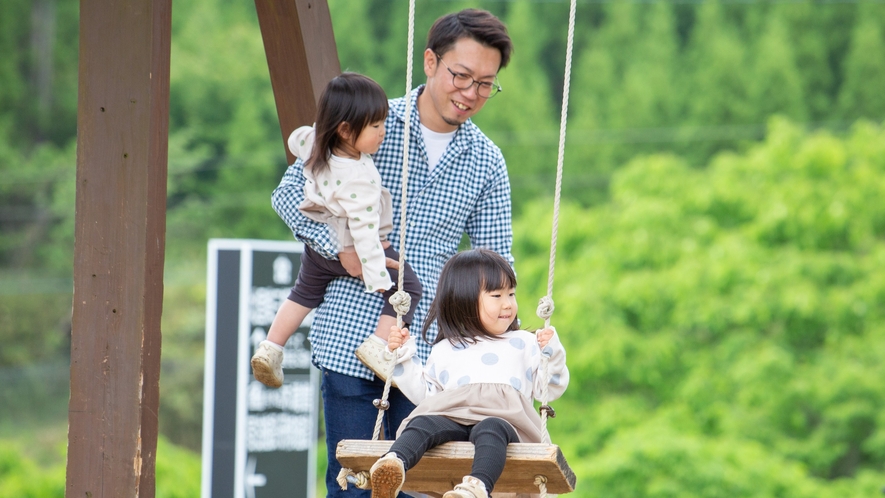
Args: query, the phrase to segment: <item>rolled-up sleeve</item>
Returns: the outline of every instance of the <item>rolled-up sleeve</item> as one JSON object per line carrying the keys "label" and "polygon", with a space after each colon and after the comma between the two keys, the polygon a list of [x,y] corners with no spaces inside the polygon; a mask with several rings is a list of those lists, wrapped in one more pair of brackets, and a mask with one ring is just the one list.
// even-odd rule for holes
{"label": "rolled-up sleeve", "polygon": [[338,251],[337,243],[331,237],[327,225],[310,219],[302,214],[298,207],[304,199],[304,188],[303,161],[299,159],[288,168],[277,188],[273,192],[271,198],[272,207],[290,229],[295,237],[307,245],[327,259],[336,259]]}

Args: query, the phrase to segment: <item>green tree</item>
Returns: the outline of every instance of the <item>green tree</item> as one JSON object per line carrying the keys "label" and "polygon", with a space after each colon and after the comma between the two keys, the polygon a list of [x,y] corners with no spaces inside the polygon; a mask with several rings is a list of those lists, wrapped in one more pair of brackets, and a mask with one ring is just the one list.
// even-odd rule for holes
{"label": "green tree", "polygon": [[[515,46],[509,65],[498,74],[503,91],[487,102],[474,121],[502,150],[510,172],[511,186],[521,194],[513,197],[513,201],[517,209],[530,197],[552,193],[556,165],[556,155],[558,139],[558,127],[549,97],[551,93],[548,76],[537,69],[536,64],[541,58],[541,44]],[[506,20],[511,37],[518,39],[527,39],[533,34],[542,38],[547,38],[549,28],[537,26],[536,22],[537,7],[527,2],[518,2],[511,6]],[[512,109],[516,106],[521,107],[518,119],[514,119]],[[519,105],[528,102],[532,105]]]}
{"label": "green tree", "polygon": [[[808,134],[785,120],[772,120],[765,141],[740,154],[719,154],[705,169],[696,169],[680,158],[662,155],[639,158],[613,176],[610,201],[590,209],[566,205],[560,214],[554,320],[567,347],[573,382],[557,410],[565,416],[550,423],[553,439],[575,463],[581,494],[615,496],[720,496],[725,489],[728,496],[859,496],[877,491],[883,478],[883,410],[885,391],[877,380],[885,374],[879,358],[885,353],[885,280],[876,269],[885,261],[885,233],[880,199],[885,193],[885,129],[861,122],[843,140],[827,133]],[[518,222],[516,248],[521,300],[544,293],[550,205],[534,204]]]}
{"label": "green tree", "polygon": [[[719,1],[704,3],[698,7],[697,21],[692,31],[686,55],[687,68],[681,86],[684,98],[688,103],[685,124],[694,127],[687,138],[696,142],[691,147],[696,151],[689,156],[700,165],[713,152],[722,146],[716,142],[723,140],[732,142],[736,139],[745,138],[741,128],[753,124],[753,109],[750,103],[750,74],[746,69],[749,65],[746,46],[741,40],[738,29],[729,23]],[[713,133],[705,133],[708,128]]]}
{"label": "green tree", "polygon": [[46,141],[62,146],[76,134],[77,74],[78,2],[71,0],[9,0],[0,7],[0,49],[4,55],[0,64],[0,127],[3,137],[10,137],[12,142],[23,146]]}
{"label": "green tree", "polygon": [[852,119],[863,117],[879,120],[885,118],[885,95],[869,82],[885,82],[885,18],[885,10],[881,5],[861,4],[857,23],[852,33],[851,44],[845,63],[845,79],[839,93],[838,102],[841,113],[845,118]]}
{"label": "green tree", "polygon": [[777,10],[773,10],[767,19],[761,37],[756,45],[752,59],[753,64],[752,77],[749,86],[749,94],[756,120],[763,121],[772,115],[779,114],[804,123],[809,114],[806,108],[806,99],[801,77],[796,64],[789,35]]}
{"label": "green tree", "polygon": [[[809,118],[813,121],[823,121],[832,117],[834,97],[838,76],[838,69],[831,64],[831,60],[836,57],[838,46],[834,46],[833,41],[843,35],[845,21],[843,17],[846,9],[830,5],[803,3],[795,3],[787,5],[782,3],[776,11],[786,26],[789,40],[789,49],[793,52],[802,87],[802,93],[806,99]],[[760,52],[757,57],[766,57],[768,53]]]}
{"label": "green tree", "polygon": [[[635,154],[653,152],[669,146],[667,129],[677,124],[683,103],[679,98],[675,68],[680,66],[678,36],[673,6],[668,3],[656,3],[647,8],[640,9],[630,3],[617,3],[606,10],[606,22],[588,44],[577,49],[585,53],[577,59],[575,76],[571,130],[569,166],[582,171],[597,170],[596,192],[610,172]],[[590,200],[593,190],[588,191],[579,178],[569,191],[572,196]]]}
{"label": "green tree", "polygon": [[567,161],[571,171],[575,171],[574,180],[568,185],[580,187],[569,192],[573,195],[581,190],[592,200],[598,201],[605,190],[607,179],[617,162],[618,137],[609,128],[608,123],[614,119],[611,104],[622,83],[623,68],[618,54],[629,51],[628,47],[621,45],[626,33],[627,43],[632,42],[633,18],[633,4],[621,3],[613,7],[620,16],[612,16],[621,20],[620,25],[612,22],[602,24],[591,32],[587,39],[577,39],[575,43],[572,79],[569,111]]}

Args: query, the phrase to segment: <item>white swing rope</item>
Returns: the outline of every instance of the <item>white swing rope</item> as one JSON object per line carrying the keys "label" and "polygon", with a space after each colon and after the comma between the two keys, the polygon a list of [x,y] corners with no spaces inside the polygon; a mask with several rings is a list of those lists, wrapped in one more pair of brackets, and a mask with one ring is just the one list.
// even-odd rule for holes
{"label": "white swing rope", "polygon": [[[397,328],[403,328],[402,316],[410,310],[410,295],[403,290],[405,255],[407,190],[408,180],[408,156],[410,136],[411,98],[411,85],[413,69],[414,31],[415,0],[410,0],[409,11],[407,53],[407,66],[404,133],[403,144],[403,168],[401,184],[400,233],[399,256],[398,291],[391,296],[390,301],[397,313]],[[375,403],[378,413],[373,434],[373,440],[379,440],[385,411],[389,408],[388,398],[394,371],[398,349],[390,360],[382,398]]]}
{"label": "white swing rope", "polygon": [[[556,250],[560,204],[568,107],[573,49],[574,32],[576,12],[576,0],[571,0],[570,5],[562,105],[561,114],[553,213],[547,295],[541,298],[536,312],[538,317],[545,321],[545,328],[549,327],[551,318],[555,307],[552,296],[553,290]],[[541,367],[543,382],[540,412],[544,442],[551,444],[547,423],[548,415],[554,417],[555,413],[548,403],[548,385],[550,377],[548,370],[549,356],[541,354]],[[534,483],[540,490],[541,498],[547,498],[546,476],[536,475]]]}
{"label": "white swing rope", "polygon": [[[413,67],[415,0],[409,0],[407,62],[404,135],[403,140],[403,168],[401,186],[401,202],[398,287],[396,292],[391,296],[389,301],[397,313],[397,327],[403,328],[402,316],[408,313],[411,303],[411,296],[403,290],[405,261],[406,215],[408,175],[408,157],[410,137],[411,98]],[[380,438],[384,415],[389,406],[388,399],[398,352],[398,348],[393,354],[388,366],[385,384],[381,399],[374,400],[374,405],[378,410],[372,440],[374,441]],[[342,468],[337,477],[337,482],[343,491],[347,489],[347,484],[350,483],[361,489],[371,489],[370,475],[367,471],[355,473],[350,468]]]}
{"label": "white swing rope", "polygon": [[[556,251],[562,180],[569,94],[572,59],[576,6],[576,0],[571,0],[570,7],[562,105],[561,109],[560,132],[559,138],[552,227],[552,231],[548,277],[547,295],[541,298],[537,310],[537,316],[545,321],[545,328],[550,327],[550,319],[555,308],[552,296],[553,290]],[[545,442],[550,443],[550,438],[547,427],[548,411],[550,417],[556,416],[548,404],[548,390],[549,374],[547,368],[549,357],[541,354],[541,367],[545,381],[543,385],[540,414]]]}

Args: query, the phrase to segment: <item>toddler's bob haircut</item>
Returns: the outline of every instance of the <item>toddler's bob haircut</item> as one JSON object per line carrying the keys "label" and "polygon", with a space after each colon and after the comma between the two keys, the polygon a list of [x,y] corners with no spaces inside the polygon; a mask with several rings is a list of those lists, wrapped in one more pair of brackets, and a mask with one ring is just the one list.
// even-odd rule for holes
{"label": "toddler's bob haircut", "polygon": [[[510,265],[502,256],[491,250],[479,248],[456,253],[443,267],[438,284],[436,296],[431,305],[421,335],[428,344],[427,332],[434,320],[438,323],[439,331],[432,345],[448,339],[453,345],[477,343],[477,338],[497,339],[501,337],[488,333],[482,324],[479,312],[480,297],[482,293],[502,289],[515,288],[517,283],[515,273]],[[508,330],[517,330],[519,321],[516,315]]]}

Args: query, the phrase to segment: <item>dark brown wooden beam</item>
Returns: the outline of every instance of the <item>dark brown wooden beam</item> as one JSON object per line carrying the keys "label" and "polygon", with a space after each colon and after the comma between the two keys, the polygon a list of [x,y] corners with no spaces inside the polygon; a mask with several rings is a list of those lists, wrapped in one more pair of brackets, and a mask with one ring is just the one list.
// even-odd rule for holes
{"label": "dark brown wooden beam", "polygon": [[264,43],[283,141],[289,164],[295,161],[285,144],[288,136],[298,126],[313,124],[315,117],[317,100],[325,85],[334,77],[340,74],[340,67],[327,0],[255,0],[259,23]]}
{"label": "dark brown wooden beam", "polygon": [[171,19],[171,0],[80,0],[78,132],[73,318],[66,497],[151,497],[155,495],[155,460],[158,430],[160,358],[165,232]]}

